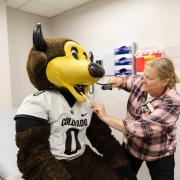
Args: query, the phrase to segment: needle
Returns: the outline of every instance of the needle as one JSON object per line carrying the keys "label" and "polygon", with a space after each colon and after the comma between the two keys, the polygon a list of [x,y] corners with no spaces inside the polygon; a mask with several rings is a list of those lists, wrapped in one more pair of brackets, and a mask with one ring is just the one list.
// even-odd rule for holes
{"label": "needle", "polygon": [[91,103],[89,99],[81,92],[80,93],[85,99],[88,103],[89,104],[91,105]]}

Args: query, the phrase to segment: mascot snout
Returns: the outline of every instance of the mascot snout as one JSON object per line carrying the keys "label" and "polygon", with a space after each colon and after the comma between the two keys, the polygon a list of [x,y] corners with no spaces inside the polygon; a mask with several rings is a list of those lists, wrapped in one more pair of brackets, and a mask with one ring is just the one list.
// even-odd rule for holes
{"label": "mascot snout", "polygon": [[105,73],[104,69],[99,65],[95,63],[90,63],[88,68],[89,72],[91,75],[91,76],[99,78],[103,77]]}

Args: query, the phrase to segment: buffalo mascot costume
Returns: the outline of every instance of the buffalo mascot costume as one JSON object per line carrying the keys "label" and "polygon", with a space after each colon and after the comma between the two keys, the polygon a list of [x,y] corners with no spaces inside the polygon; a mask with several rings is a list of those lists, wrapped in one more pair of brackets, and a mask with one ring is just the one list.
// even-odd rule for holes
{"label": "buffalo mascot costume", "polygon": [[[40,91],[27,97],[23,102],[15,115],[16,127],[16,143],[19,149],[17,156],[18,169],[22,172],[24,179],[29,180],[108,180],[131,179],[136,179],[129,166],[121,146],[117,140],[111,134],[111,129],[103,122],[99,120],[97,116],[92,110],[81,92],[88,96],[89,87],[100,79],[104,74],[104,69],[99,65],[93,62],[93,54],[85,51],[79,44],[72,40],[65,38],[50,38],[44,39],[41,29],[41,24],[37,24],[34,29],[33,36],[33,47],[30,51],[27,63],[27,70],[31,83]],[[87,138],[92,145],[99,153],[92,150],[87,144]]]}

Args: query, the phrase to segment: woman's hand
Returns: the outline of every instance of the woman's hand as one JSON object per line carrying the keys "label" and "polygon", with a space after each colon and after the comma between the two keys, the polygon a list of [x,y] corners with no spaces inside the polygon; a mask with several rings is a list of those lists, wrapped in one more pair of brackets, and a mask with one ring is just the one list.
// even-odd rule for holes
{"label": "woman's hand", "polygon": [[99,118],[100,119],[110,126],[122,132],[125,132],[124,125],[123,126],[123,121],[120,119],[118,119],[114,117],[110,116],[106,113],[104,105],[97,103],[91,103],[91,107],[95,113],[96,113]]}
{"label": "woman's hand", "polygon": [[109,84],[113,85],[111,86],[114,87],[121,88],[123,84],[124,80],[123,81],[123,77],[117,76],[119,77],[113,77],[109,78],[108,83]]}
{"label": "woman's hand", "polygon": [[107,116],[104,105],[97,103],[92,103],[92,106],[91,106],[93,110],[98,116],[102,121],[106,116]]}

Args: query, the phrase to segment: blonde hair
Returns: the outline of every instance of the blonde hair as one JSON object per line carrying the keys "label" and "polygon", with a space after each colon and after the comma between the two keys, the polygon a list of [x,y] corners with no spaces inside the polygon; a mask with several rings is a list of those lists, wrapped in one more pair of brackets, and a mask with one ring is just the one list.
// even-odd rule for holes
{"label": "blonde hair", "polygon": [[176,83],[180,83],[180,80],[177,75],[176,75],[174,66],[171,60],[167,58],[166,58],[162,57],[164,58],[160,58],[153,60],[148,61],[147,60],[146,65],[152,66],[151,67],[156,69],[158,73],[159,77],[161,80],[168,79],[169,79],[168,87],[172,88],[175,87]]}

